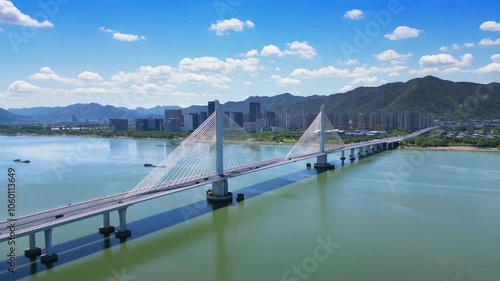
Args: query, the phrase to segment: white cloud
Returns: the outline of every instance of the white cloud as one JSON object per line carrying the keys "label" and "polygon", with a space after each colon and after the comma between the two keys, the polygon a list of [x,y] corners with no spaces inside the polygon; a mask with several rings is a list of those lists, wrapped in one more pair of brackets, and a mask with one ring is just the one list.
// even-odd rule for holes
{"label": "white cloud", "polygon": [[397,72],[391,72],[387,75],[391,77],[397,77],[401,75]]}
{"label": "white cloud", "polygon": [[500,62],[500,54],[495,54],[491,56],[491,60],[494,62]]}
{"label": "white cloud", "polygon": [[275,71],[280,72],[278,71],[282,71],[283,70],[279,67],[277,67],[276,66]]}
{"label": "white cloud", "polygon": [[226,31],[232,30],[237,32],[241,32],[245,28],[251,28],[255,27],[254,23],[252,21],[248,20],[244,22],[236,18],[232,18],[228,20],[219,20],[215,23],[211,24],[209,30],[214,31],[215,31],[218,36],[221,36],[229,33]]}
{"label": "white cloud", "polygon": [[340,69],[336,68],[333,66],[329,66],[315,70],[310,70],[302,68],[295,69],[291,74],[291,76],[300,78],[305,79],[324,77],[345,76],[349,74],[349,71],[345,69]]}
{"label": "white cloud", "polygon": [[285,50],[285,54],[288,54],[297,55],[302,58],[309,59],[313,59],[316,55],[316,50],[308,44],[309,43],[305,41],[301,42],[295,41],[291,43],[287,43],[286,45],[288,48],[288,50]]}
{"label": "white cloud", "polygon": [[377,59],[382,61],[393,60],[405,60],[413,55],[411,54],[413,53],[403,54],[399,54],[395,51],[390,49],[378,54],[374,55]]}
{"label": "white cloud", "polygon": [[4,29],[0,28],[0,32],[3,32],[3,30]]}
{"label": "white cloud", "polygon": [[[452,44],[451,47],[452,50],[458,50],[464,48],[470,48],[475,46],[475,44],[471,42],[467,42],[469,43],[465,43],[462,45],[455,43]],[[445,46],[441,46],[443,47],[440,47],[440,51],[443,52],[448,52],[450,50],[450,47]]]}
{"label": "white cloud", "polygon": [[483,22],[480,26],[480,29],[484,31],[500,31],[500,22],[490,21],[485,21],[487,22]]}
{"label": "white cloud", "polygon": [[485,66],[476,70],[475,72],[480,74],[484,74],[496,72],[500,72],[500,63],[495,63],[497,62],[493,63],[492,63]]}
{"label": "white cloud", "polygon": [[482,46],[489,46],[500,45],[500,38],[499,38],[494,41],[489,38],[485,38],[487,39],[482,39],[478,44]]}
{"label": "white cloud", "polygon": [[127,34],[119,32],[115,30],[109,29],[102,27],[100,27],[99,30],[103,32],[110,33],[112,33],[112,38],[119,41],[126,42],[130,42],[142,40],[146,40],[145,36],[131,34]]}
{"label": "white cloud", "polygon": [[284,53],[276,46],[271,44],[271,45],[264,46],[260,53],[263,56],[271,56],[269,57],[275,56],[280,57],[284,56]]}
{"label": "white cloud", "polygon": [[247,58],[242,60],[229,58],[223,61],[215,57],[202,57],[198,58],[193,59],[187,58],[182,59],[179,64],[179,69],[181,72],[202,73],[226,73],[233,72],[238,69],[241,69],[246,72],[254,72],[257,70],[257,66],[260,61],[256,58]]}
{"label": "white cloud", "polygon": [[297,85],[301,84],[301,81],[297,79],[294,79],[286,77],[284,78],[278,75],[275,74],[271,76],[271,79],[275,80],[276,84],[279,86],[286,86]]}
{"label": "white cloud", "polygon": [[360,62],[356,59],[350,59],[346,61],[341,60],[337,60],[337,63],[341,65],[354,65],[359,63]]}
{"label": "white cloud", "polygon": [[253,49],[249,51],[245,54],[243,56],[248,58],[249,57],[254,57],[258,55],[258,51],[254,49]]}
{"label": "white cloud", "polygon": [[353,86],[351,85],[346,85],[343,87],[338,89],[339,92],[345,92],[349,91],[353,89]]}
{"label": "white cloud", "polygon": [[45,20],[42,23],[32,18],[28,15],[24,14],[18,9],[14,5],[11,1],[2,0],[0,3],[0,22],[3,22],[15,25],[27,26],[38,27],[54,27],[54,24],[49,21]]}
{"label": "white cloud", "polygon": [[366,67],[357,67],[353,70],[349,76],[355,78],[368,77],[369,75],[373,75],[379,73],[385,73],[398,72],[403,70],[407,68],[405,66],[395,65],[396,66],[386,67],[375,67],[373,66],[368,68]]}
{"label": "white cloud", "polygon": [[351,80],[351,84],[358,84],[369,85],[373,85],[381,81],[380,80],[378,77],[372,76],[374,77],[361,77],[357,78],[352,81]]}
{"label": "white cloud", "polygon": [[250,85],[254,84],[250,81],[244,81],[244,83],[243,81],[244,85]]}
{"label": "white cloud", "polygon": [[103,79],[99,74],[94,72],[84,71],[78,75],[78,79],[82,80],[87,81],[93,82],[102,81]]}
{"label": "white cloud", "polygon": [[295,42],[285,44],[288,48],[282,51],[276,46],[271,44],[263,47],[260,53],[261,56],[272,57],[282,57],[286,55],[296,55],[302,58],[307,59],[311,59],[315,57],[317,53],[315,49],[309,45],[306,41],[301,42],[297,41],[293,41]]}
{"label": "white cloud", "polygon": [[11,93],[31,93],[36,91],[40,88],[22,80],[16,80],[7,88],[6,92]]}
{"label": "white cloud", "polygon": [[50,81],[63,83],[68,84],[78,84],[79,82],[75,79],[63,77],[60,76],[49,67],[42,67],[39,73],[36,73],[30,76],[30,79],[34,80],[43,81]]}
{"label": "white cloud", "polygon": [[439,69],[435,68],[423,68],[421,69],[417,69],[419,70],[413,69],[409,70],[408,74],[409,73],[411,75],[426,75],[436,73],[440,72],[439,71]]}
{"label": "white cloud", "polygon": [[459,60],[448,54],[426,55],[421,57],[419,63],[422,68],[446,68],[453,67],[466,66],[470,65],[473,61],[473,57],[470,53],[465,53]]}
{"label": "white cloud", "polygon": [[392,33],[386,34],[385,33],[384,37],[389,39],[390,40],[398,40],[418,37],[422,30],[420,30],[406,26],[398,26]]}
{"label": "white cloud", "polygon": [[357,9],[353,9],[353,10],[348,11],[344,14],[344,18],[355,20],[359,20],[363,18],[364,14],[365,13],[361,10]]}

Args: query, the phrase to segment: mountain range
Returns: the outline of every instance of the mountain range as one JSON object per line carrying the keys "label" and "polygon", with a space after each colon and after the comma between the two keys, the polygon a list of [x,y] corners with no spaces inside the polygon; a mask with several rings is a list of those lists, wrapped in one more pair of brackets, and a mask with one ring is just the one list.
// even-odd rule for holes
{"label": "mountain range", "polygon": [[[500,119],[500,83],[483,84],[468,82],[456,82],[444,80],[431,76],[421,78],[417,78],[404,82],[389,83],[376,87],[360,87],[344,93],[334,94],[326,96],[316,95],[306,97],[293,95],[286,93],[270,97],[266,96],[256,96],[250,97],[243,101],[231,101],[223,104],[223,110],[228,111],[240,111],[248,114],[248,102],[260,102],[262,111],[287,109],[306,110],[312,112],[317,112],[323,103],[327,111],[340,112],[345,112],[349,114],[377,112],[395,112],[408,110],[416,111],[429,116],[447,119]],[[41,122],[70,121],[74,114],[79,120],[90,119],[126,118],[131,119],[145,117],[151,115],[155,117],[163,117],[165,109],[182,109],[176,106],[158,106],[148,109],[140,107],[133,109],[92,103],[88,104],[76,104],[63,107],[41,107],[0,110],[0,122],[17,122],[36,121]],[[207,105],[194,105],[183,109],[184,114],[207,111]]]}

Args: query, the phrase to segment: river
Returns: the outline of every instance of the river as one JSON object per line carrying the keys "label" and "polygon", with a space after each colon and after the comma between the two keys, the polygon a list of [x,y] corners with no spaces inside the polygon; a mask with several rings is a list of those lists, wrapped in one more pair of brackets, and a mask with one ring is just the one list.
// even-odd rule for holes
{"label": "river", "polygon": [[[417,281],[500,280],[500,152],[403,150],[399,149],[384,152],[341,166],[337,154],[329,155],[329,161],[336,163],[337,169],[320,173],[306,167],[307,162],[314,163],[314,159],[289,164],[230,179],[230,191],[245,193],[246,201],[215,209],[204,200],[205,186],[131,206],[127,213],[128,226],[133,236],[124,243],[112,236],[104,240],[96,231],[103,222],[100,216],[53,229],[54,248],[60,259],[49,269],[38,261],[33,263],[23,256],[23,249],[28,247],[27,236],[16,239],[17,264],[15,273],[9,273],[5,261],[8,251],[7,242],[0,243],[0,280],[83,280],[87,281],[176,280],[258,281],[277,280],[394,280]],[[161,140],[110,139],[103,138],[26,136],[12,137],[0,136],[0,219],[7,219],[7,188],[8,168],[15,168],[17,215],[129,190],[151,171],[144,163],[159,163],[179,143]],[[286,152],[292,147],[284,145],[266,145],[274,150]],[[43,248],[43,233],[37,233],[37,244]],[[12,162],[15,158],[30,159],[30,164]],[[112,213],[112,224],[117,225],[117,213]]]}

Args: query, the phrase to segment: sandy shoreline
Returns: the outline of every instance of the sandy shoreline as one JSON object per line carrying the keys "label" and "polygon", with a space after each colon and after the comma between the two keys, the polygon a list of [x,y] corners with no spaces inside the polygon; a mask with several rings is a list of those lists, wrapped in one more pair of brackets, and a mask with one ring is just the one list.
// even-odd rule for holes
{"label": "sandy shoreline", "polygon": [[496,148],[481,148],[470,146],[451,146],[447,147],[399,147],[402,149],[409,149],[426,150],[430,150],[449,151],[471,151],[492,152],[500,152],[500,150]]}

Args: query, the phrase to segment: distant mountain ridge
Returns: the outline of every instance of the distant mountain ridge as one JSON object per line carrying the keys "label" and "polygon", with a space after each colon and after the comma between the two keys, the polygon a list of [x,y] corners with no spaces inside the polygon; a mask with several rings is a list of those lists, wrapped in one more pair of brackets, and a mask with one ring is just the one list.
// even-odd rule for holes
{"label": "distant mountain ridge", "polygon": [[[323,103],[327,111],[344,112],[349,114],[379,112],[392,112],[409,110],[418,111],[426,115],[448,119],[500,119],[500,83],[483,84],[468,82],[455,82],[444,80],[431,76],[422,77],[403,82],[388,83],[377,87],[360,87],[344,93],[334,94],[326,96],[316,95],[306,97],[293,95],[286,93],[274,96],[252,96],[243,101],[231,101],[223,104],[223,110],[228,111],[240,111],[248,114],[248,103],[253,102],[261,102],[261,111],[288,109],[303,110],[318,112],[320,107]],[[38,121],[70,121],[73,114],[80,120],[89,119],[128,118],[126,119],[143,118],[149,115],[162,118],[165,109],[182,109],[176,106],[158,106],[148,109],[140,107],[133,109],[128,109],[123,107],[105,106],[95,103],[88,104],[76,104],[63,107],[41,107],[12,109],[0,111],[0,117],[3,122],[13,122],[27,118]],[[207,111],[207,105],[194,105],[183,109],[184,114]]]}

